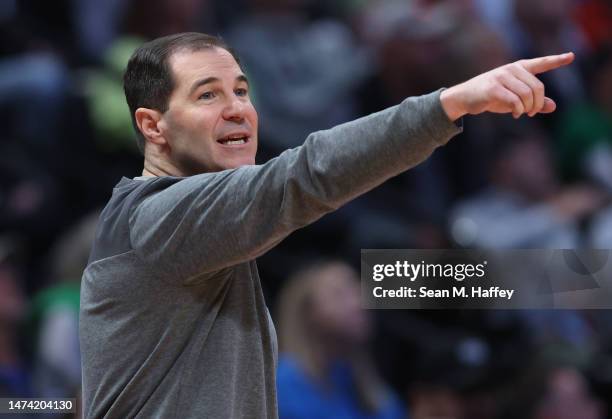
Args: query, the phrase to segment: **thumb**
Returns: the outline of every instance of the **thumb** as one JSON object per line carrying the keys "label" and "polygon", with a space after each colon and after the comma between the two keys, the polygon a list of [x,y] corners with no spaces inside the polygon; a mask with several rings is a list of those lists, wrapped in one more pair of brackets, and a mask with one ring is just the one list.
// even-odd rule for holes
{"label": "thumb", "polygon": [[544,101],[544,105],[542,109],[541,108],[540,113],[551,113],[555,111],[556,107],[556,103],[551,99],[545,96]]}

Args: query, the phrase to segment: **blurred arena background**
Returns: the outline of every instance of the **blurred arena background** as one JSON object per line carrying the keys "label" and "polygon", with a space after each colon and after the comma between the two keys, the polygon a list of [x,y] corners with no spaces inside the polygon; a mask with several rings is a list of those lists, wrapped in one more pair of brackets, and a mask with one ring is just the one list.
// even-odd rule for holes
{"label": "blurred arena background", "polygon": [[119,178],[140,176],[142,166],[122,89],[122,71],[132,50],[145,40],[176,32],[197,31],[221,35],[238,51],[252,85],[253,98],[260,115],[260,163],[288,148],[300,145],[307,134],[394,105],[404,98],[448,86],[515,59],[574,51],[578,62],[544,77],[548,93],[559,106],[554,115],[520,119],[491,115],[464,118],[465,131],[423,164],[292,236],[259,260],[259,268],[280,340],[279,401],[281,418],[603,419],[612,417],[612,314],[608,311],[361,311],[357,273],[361,248],[537,248],[612,247],[612,2],[608,0],[185,0],[1,0],[0,9],[0,397],[76,397],[80,387],[80,364],[77,332],[80,277],[86,263],[97,216]]}

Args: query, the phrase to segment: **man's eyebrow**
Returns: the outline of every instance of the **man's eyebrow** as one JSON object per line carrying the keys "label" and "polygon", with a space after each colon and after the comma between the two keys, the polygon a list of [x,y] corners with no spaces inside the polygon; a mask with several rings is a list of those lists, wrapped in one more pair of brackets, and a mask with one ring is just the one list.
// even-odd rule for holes
{"label": "man's eyebrow", "polygon": [[190,95],[194,93],[199,87],[210,83],[217,82],[221,79],[214,77],[208,77],[206,78],[197,80],[197,81],[193,83],[190,89]]}
{"label": "man's eyebrow", "polygon": [[[194,82],[190,89],[190,95],[192,94],[200,87],[207,84],[216,82],[220,81],[220,79],[216,77],[207,77],[207,78],[196,80],[198,81]],[[242,74],[236,77],[236,81],[243,82],[245,82],[248,86],[249,82],[247,78],[244,74]]]}

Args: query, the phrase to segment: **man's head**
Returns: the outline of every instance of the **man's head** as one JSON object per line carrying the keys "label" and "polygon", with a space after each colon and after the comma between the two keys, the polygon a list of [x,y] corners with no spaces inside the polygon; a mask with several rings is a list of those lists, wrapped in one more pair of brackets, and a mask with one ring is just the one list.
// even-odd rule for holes
{"label": "man's head", "polygon": [[248,83],[232,50],[220,38],[198,33],[183,33],[156,39],[143,45],[134,52],[128,64],[124,79],[124,89],[138,136],[139,146],[145,155],[145,159],[162,168],[166,173],[183,176],[232,168],[254,163],[257,146],[257,114],[250,100]]}

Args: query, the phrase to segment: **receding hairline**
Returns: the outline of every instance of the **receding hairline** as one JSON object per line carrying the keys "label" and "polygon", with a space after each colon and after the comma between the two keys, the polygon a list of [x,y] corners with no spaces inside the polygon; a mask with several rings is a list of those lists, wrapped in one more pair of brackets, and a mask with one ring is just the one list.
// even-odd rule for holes
{"label": "receding hairline", "polygon": [[239,65],[235,58],[233,53],[227,47],[205,42],[200,43],[202,44],[184,45],[180,45],[176,46],[170,50],[168,55],[166,59],[169,64],[173,58],[178,55],[185,54],[214,51],[215,52],[221,52],[226,53],[231,56],[234,60]]}

